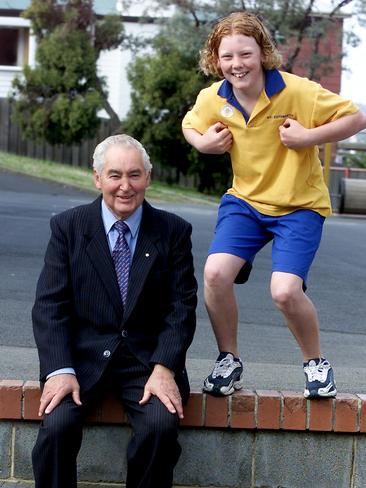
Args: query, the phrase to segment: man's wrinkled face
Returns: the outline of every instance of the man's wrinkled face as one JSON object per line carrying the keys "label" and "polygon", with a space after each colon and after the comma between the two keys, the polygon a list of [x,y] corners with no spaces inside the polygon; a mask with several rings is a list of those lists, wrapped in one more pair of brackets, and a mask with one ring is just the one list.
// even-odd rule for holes
{"label": "man's wrinkled face", "polygon": [[125,220],[141,205],[144,199],[146,189],[150,183],[150,172],[145,169],[142,156],[137,149],[122,145],[116,144],[109,147],[105,154],[105,161],[103,169],[100,175],[94,170],[94,179],[96,187],[101,190],[105,203],[116,216],[119,219]]}

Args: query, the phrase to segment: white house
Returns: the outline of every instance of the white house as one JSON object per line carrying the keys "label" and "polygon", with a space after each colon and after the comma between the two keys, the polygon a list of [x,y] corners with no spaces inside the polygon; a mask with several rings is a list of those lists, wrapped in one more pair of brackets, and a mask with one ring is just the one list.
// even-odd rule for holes
{"label": "white house", "polygon": [[[31,0],[0,0],[0,98],[8,97],[12,92],[12,81],[15,76],[20,74],[24,65],[34,66],[35,62],[36,41],[31,32],[29,20],[20,17],[20,13],[29,6]],[[121,119],[127,114],[130,103],[130,88],[127,78],[127,67],[133,55],[128,50],[116,49],[102,52],[98,61],[98,69],[101,75],[106,78],[109,95],[109,101]],[[142,1],[133,2],[128,11],[123,8],[121,0],[94,0],[94,10],[97,15],[115,14],[122,15],[126,34],[132,34],[144,37],[154,35],[159,27],[153,23],[142,23],[140,19],[148,2]]]}
{"label": "white house", "polygon": [[29,2],[19,0],[15,1],[0,1],[0,2],[0,97],[3,98],[8,96],[11,90],[11,85],[12,79],[22,71],[22,67],[26,64],[34,65],[35,55],[35,38],[30,33],[30,21],[19,17],[20,12],[26,7]]}

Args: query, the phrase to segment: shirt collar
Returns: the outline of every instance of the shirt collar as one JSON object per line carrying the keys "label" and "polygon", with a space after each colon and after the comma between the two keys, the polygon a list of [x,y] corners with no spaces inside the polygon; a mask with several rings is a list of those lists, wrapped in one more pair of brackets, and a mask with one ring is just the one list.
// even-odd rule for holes
{"label": "shirt collar", "polygon": [[[271,70],[265,70],[265,91],[268,97],[271,97],[284,89],[286,85],[280,72],[276,68]],[[231,83],[225,79],[218,89],[218,95],[222,97],[227,99],[228,102],[237,108],[241,111],[243,110],[240,105],[237,101],[234,95]]]}
{"label": "shirt collar", "polygon": [[[134,239],[138,231],[141,222],[142,216],[142,204],[126,219],[124,221],[128,226],[130,230],[131,234]],[[102,218],[106,234],[110,232],[115,222],[119,220],[106,204],[102,198]]]}

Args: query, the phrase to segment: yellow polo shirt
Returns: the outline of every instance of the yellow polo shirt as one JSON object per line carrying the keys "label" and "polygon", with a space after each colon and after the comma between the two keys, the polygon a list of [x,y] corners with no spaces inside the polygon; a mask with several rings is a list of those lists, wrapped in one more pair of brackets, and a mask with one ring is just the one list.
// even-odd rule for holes
{"label": "yellow polo shirt", "polygon": [[351,102],[325,89],[319,84],[302,77],[276,70],[265,71],[265,86],[249,118],[234,96],[231,84],[226,80],[214,83],[199,93],[195,105],[185,116],[182,124],[184,128],[192,128],[203,134],[212,125],[219,121],[228,126],[233,136],[233,143],[230,153],[233,171],[233,185],[227,192],[246,201],[260,212],[269,215],[284,215],[299,209],[311,209],[324,216],[330,215],[331,207],[328,189],[325,184],[317,146],[293,150],[285,147],[281,142],[279,135],[279,128],[287,118],[293,118],[306,128],[314,128],[358,111],[357,107]]}

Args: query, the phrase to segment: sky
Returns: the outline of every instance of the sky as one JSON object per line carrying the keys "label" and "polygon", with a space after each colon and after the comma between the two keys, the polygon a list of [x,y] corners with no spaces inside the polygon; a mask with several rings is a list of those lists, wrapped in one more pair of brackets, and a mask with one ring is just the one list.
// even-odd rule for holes
{"label": "sky", "polygon": [[357,19],[346,19],[344,29],[347,30],[351,29],[363,40],[358,47],[352,48],[345,45],[344,48],[348,52],[347,56],[343,59],[343,65],[348,67],[350,71],[342,71],[341,92],[342,96],[352,99],[356,103],[366,105],[366,76],[365,69],[366,47],[366,27],[362,27],[358,24]]}

